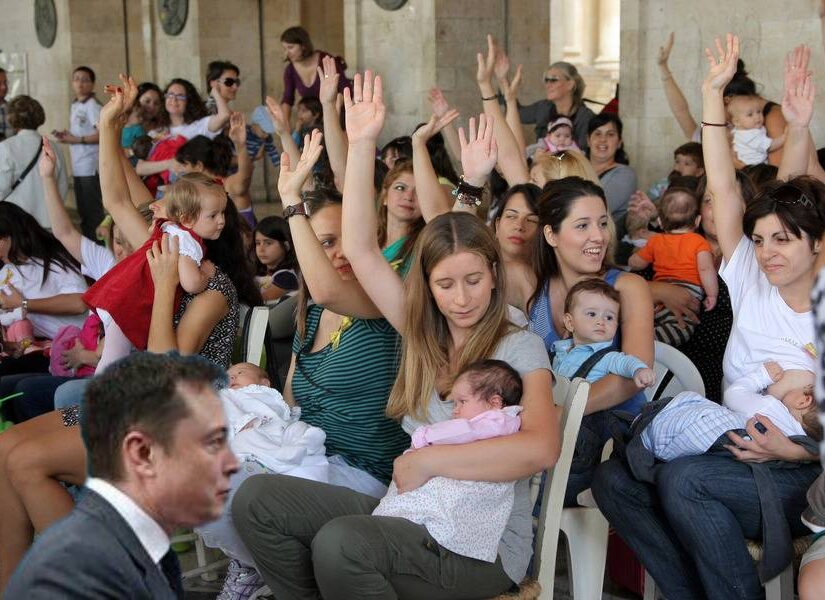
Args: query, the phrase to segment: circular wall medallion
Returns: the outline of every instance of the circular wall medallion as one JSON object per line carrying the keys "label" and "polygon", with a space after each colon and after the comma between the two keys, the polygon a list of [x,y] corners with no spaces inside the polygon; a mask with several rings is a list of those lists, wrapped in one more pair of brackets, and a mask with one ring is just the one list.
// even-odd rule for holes
{"label": "circular wall medallion", "polygon": [[158,0],[159,18],[164,32],[171,36],[179,35],[183,29],[186,23],[188,12],[188,0]]}
{"label": "circular wall medallion", "polygon": [[43,47],[48,48],[52,46],[55,40],[57,28],[57,16],[55,6],[53,0],[35,0],[34,6],[36,34],[39,42]]}
{"label": "circular wall medallion", "polygon": [[390,11],[394,11],[399,9],[406,4],[407,0],[375,0],[376,4],[383,9]]}

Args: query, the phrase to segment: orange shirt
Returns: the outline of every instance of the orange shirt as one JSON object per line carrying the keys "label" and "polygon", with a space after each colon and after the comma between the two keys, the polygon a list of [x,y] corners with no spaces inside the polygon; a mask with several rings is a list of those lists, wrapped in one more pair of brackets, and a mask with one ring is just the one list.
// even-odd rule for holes
{"label": "orange shirt", "polygon": [[638,255],[643,259],[653,264],[654,272],[654,280],[674,279],[688,282],[701,286],[697,261],[698,253],[704,251],[711,252],[711,247],[705,238],[693,232],[675,234],[665,233],[652,236],[644,247],[639,250]]}

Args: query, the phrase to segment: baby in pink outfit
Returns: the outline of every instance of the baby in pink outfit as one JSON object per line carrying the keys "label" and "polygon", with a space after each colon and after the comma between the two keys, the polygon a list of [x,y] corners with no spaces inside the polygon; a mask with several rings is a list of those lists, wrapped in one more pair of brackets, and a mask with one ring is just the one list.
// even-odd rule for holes
{"label": "baby in pink outfit", "polygon": [[[513,507],[514,483],[467,481],[436,477],[416,489],[399,495],[393,482],[372,515],[404,518],[424,526],[439,545],[457,554],[489,562],[495,562],[499,543]],[[522,393],[522,382],[518,373],[506,362],[491,359],[476,362],[466,367],[454,382],[449,398],[454,404],[453,419],[419,427],[412,434],[412,449],[431,445],[460,444],[516,433],[520,429],[519,404]]]}

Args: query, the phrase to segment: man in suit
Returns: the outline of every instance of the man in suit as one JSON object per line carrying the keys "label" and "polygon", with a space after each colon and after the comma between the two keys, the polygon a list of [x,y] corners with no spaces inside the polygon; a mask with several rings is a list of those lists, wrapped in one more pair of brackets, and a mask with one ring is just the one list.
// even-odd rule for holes
{"label": "man in suit", "polygon": [[66,598],[169,599],[183,597],[178,560],[170,548],[170,534],[180,527],[192,527],[217,518],[221,513],[230,487],[229,479],[239,466],[228,445],[225,418],[214,384],[226,378],[225,371],[200,357],[165,354],[136,353],[108,367],[103,374],[92,380],[86,391],[81,426],[88,457],[89,476],[80,501],[70,515],[41,534],[15,572],[4,595],[5,599],[49,600]]}

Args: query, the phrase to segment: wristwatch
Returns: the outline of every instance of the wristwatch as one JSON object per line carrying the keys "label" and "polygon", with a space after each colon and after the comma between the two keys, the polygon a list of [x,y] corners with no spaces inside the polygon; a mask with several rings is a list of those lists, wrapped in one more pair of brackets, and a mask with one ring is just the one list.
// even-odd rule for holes
{"label": "wristwatch", "polygon": [[296,215],[300,215],[305,217],[309,217],[309,213],[305,201],[298,204],[285,207],[283,211],[283,218],[287,220]]}
{"label": "wristwatch", "polygon": [[23,298],[21,302],[21,306],[23,318],[26,318],[26,316],[28,312],[28,300],[24,298]]}

